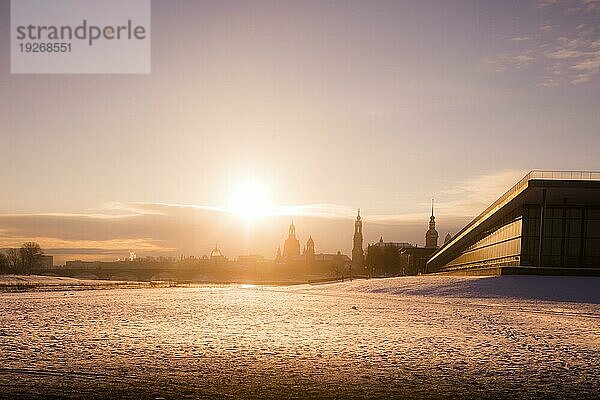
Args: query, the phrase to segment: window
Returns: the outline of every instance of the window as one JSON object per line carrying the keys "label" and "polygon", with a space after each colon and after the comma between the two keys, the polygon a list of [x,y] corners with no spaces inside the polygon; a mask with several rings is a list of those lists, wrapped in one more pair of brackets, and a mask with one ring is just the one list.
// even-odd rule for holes
{"label": "window", "polygon": [[600,220],[600,209],[592,208],[588,209],[587,208],[586,217],[588,219],[595,219]]}
{"label": "window", "polygon": [[585,250],[586,256],[600,256],[600,239],[591,239],[587,238],[586,241],[585,246]]}
{"label": "window", "polygon": [[586,226],[586,237],[589,238],[600,238],[600,220],[588,220]]}
{"label": "window", "polygon": [[581,235],[581,230],[582,226],[581,221],[580,219],[568,219],[570,220],[566,220],[566,228],[565,235],[568,237],[580,237]]}

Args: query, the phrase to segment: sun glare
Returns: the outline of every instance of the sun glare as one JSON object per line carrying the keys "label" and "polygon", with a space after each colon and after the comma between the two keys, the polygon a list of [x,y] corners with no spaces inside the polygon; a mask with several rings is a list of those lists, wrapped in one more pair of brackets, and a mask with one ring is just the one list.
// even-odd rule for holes
{"label": "sun glare", "polygon": [[254,183],[246,183],[235,188],[230,199],[229,206],[229,211],[250,220],[265,216],[271,213],[272,207],[267,191],[261,186]]}

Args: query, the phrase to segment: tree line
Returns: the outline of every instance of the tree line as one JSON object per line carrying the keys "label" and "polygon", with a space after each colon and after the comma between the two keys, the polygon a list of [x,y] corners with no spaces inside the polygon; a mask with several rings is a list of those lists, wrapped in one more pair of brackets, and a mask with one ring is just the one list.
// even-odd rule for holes
{"label": "tree line", "polygon": [[19,248],[12,248],[5,251],[4,253],[0,252],[0,274],[30,274],[33,269],[39,265],[40,257],[44,254],[39,244],[35,242],[26,242]]}

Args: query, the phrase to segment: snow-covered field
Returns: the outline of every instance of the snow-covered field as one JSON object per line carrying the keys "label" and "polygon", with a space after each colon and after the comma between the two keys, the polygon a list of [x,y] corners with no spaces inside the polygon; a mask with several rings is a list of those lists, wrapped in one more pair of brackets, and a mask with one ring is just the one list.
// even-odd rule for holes
{"label": "snow-covered field", "polygon": [[52,285],[57,286],[66,285],[71,286],[82,285],[80,286],[88,285],[93,286],[102,283],[102,281],[92,280],[87,280],[65,277],[46,276],[38,275],[0,275],[0,285],[7,286],[30,285],[28,286],[39,285]]}
{"label": "snow-covered field", "polygon": [[474,277],[429,276],[363,280],[357,280],[336,285],[330,288],[322,286],[325,290],[344,291],[355,293],[378,293],[392,295],[399,295],[453,298],[487,299],[491,298],[504,299],[511,301],[538,301],[543,300],[563,302],[586,303],[600,304],[600,277],[567,277],[545,276],[510,276]]}
{"label": "snow-covered field", "polygon": [[470,278],[438,277],[415,277],[296,287],[208,286],[190,288],[122,289],[96,291],[3,293],[0,298],[0,397],[23,398],[225,398],[566,398],[600,398],[600,278],[520,277]]}
{"label": "snow-covered field", "polygon": [[0,292],[25,291],[49,291],[80,290],[123,287],[127,288],[142,287],[150,287],[151,283],[145,282],[111,281],[105,280],[83,279],[65,277],[34,275],[0,275]]}

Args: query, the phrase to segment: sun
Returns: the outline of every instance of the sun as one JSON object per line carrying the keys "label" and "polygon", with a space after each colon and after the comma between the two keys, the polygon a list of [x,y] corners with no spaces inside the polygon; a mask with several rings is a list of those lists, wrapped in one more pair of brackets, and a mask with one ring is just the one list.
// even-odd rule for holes
{"label": "sun", "polygon": [[272,205],[267,190],[260,185],[254,182],[248,182],[235,187],[230,198],[228,210],[231,212],[245,218],[245,219],[252,220],[269,215],[272,210]]}

